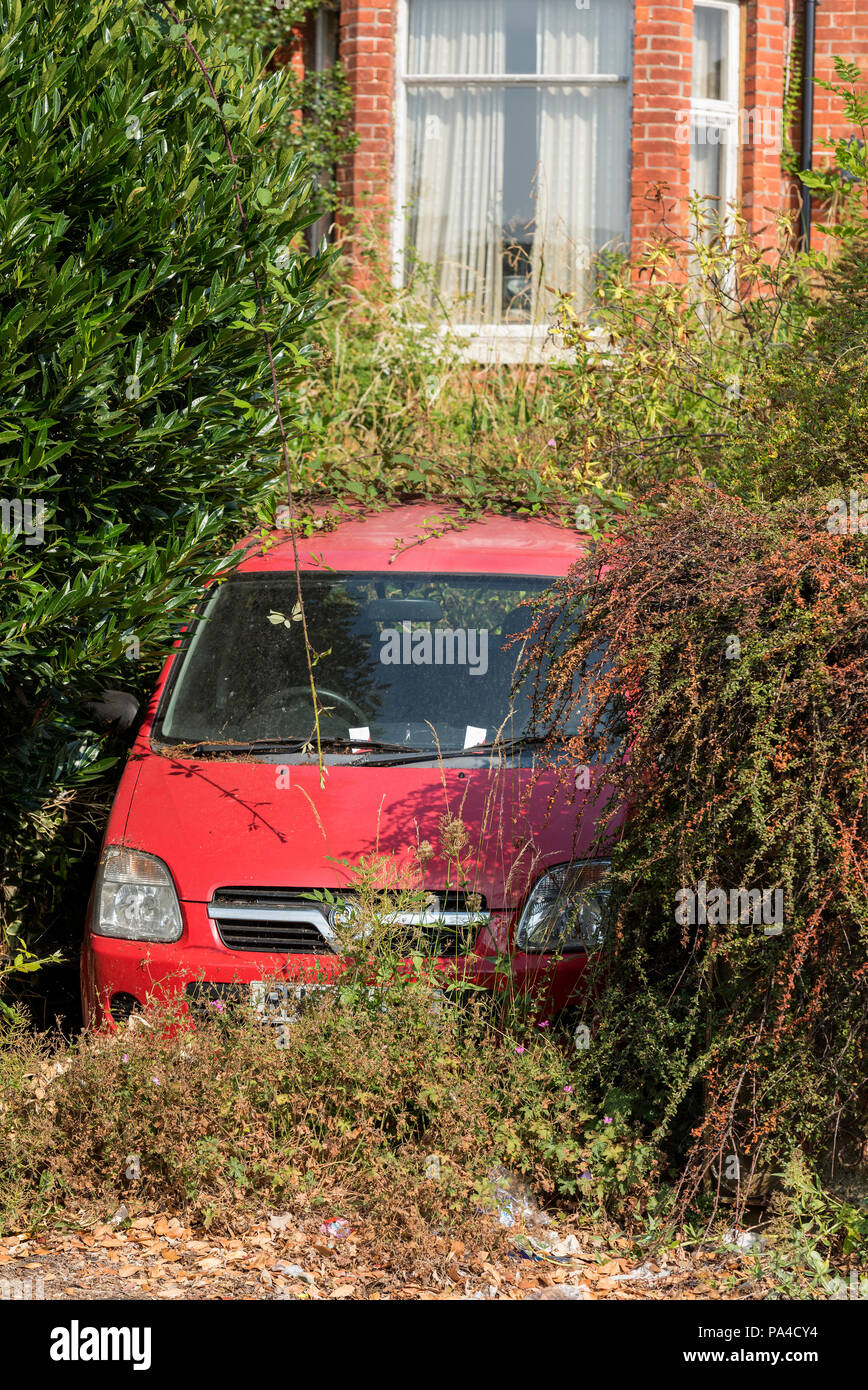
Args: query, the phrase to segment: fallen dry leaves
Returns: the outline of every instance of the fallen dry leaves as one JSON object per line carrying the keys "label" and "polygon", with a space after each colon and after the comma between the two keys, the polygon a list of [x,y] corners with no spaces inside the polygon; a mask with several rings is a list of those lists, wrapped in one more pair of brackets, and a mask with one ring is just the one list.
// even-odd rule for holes
{"label": "fallen dry leaves", "polygon": [[322,1235],[319,1218],[296,1212],[274,1213],[231,1237],[191,1228],[179,1217],[162,1212],[83,1228],[10,1234],[0,1237],[0,1280],[35,1280],[34,1293],[49,1299],[294,1299],[421,1300],[558,1298],[601,1299],[761,1298],[771,1288],[755,1277],[756,1262],[738,1251],[676,1250],[662,1263],[631,1257],[629,1240],[577,1234],[571,1245],[577,1253],[557,1261],[528,1257],[515,1248],[496,1254],[484,1247],[468,1248],[463,1241],[434,1238],[425,1260],[408,1248],[384,1249],[382,1237],[355,1223],[348,1239],[333,1239]]}

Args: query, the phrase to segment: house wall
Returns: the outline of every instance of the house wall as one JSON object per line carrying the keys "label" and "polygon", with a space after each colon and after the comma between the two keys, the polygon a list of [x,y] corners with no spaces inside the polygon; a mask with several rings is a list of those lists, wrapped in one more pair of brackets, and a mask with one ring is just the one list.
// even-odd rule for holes
{"label": "house wall", "polygon": [[[816,13],[815,73],[817,77],[827,80],[835,80],[834,58],[838,56],[856,63],[861,69],[863,78],[868,79],[868,0],[820,0]],[[843,116],[840,101],[832,94],[815,87],[814,102],[814,163],[818,165],[830,163],[829,154],[818,143],[824,138],[848,137],[853,131]],[[824,217],[824,208],[813,208],[813,224]],[[821,237],[815,239],[817,245],[823,244]],[[800,149],[800,131],[798,137]]]}
{"label": "house wall", "polygon": [[365,221],[382,220],[385,225],[391,211],[394,146],[393,106],[395,82],[396,0],[373,4],[370,0],[342,0],[340,20],[340,55],[353,90],[355,102],[355,129],[360,141],[340,173],[339,183],[343,199]]}
{"label": "house wall", "polygon": [[[690,145],[676,140],[677,114],[691,106],[692,0],[671,0],[667,3],[636,3],[634,16],[633,129],[631,188],[631,236],[634,251],[660,228],[661,213],[669,224],[680,226],[684,219],[684,202],[688,196]],[[661,206],[653,195],[658,188],[665,198]]]}
{"label": "house wall", "polygon": [[[793,51],[793,37],[798,31],[793,0],[779,0],[775,3],[748,0],[742,11],[742,106],[746,110],[783,112],[787,72],[793,61],[799,61],[799,55]],[[773,147],[758,141],[742,148],[739,187],[742,208],[750,229],[761,240],[776,241],[774,219],[779,213],[790,208],[795,211],[799,201],[792,180],[782,172],[780,152]]]}
{"label": "house wall", "polygon": [[[635,1],[631,196],[631,236],[634,253],[659,228],[662,208],[668,225],[683,228],[686,224],[690,147],[676,138],[677,114],[690,106],[693,0]],[[355,97],[355,127],[360,141],[339,175],[343,197],[363,221],[378,221],[387,229],[391,205],[395,133],[393,116],[397,0],[341,0],[340,51]],[[804,0],[742,0],[742,106],[748,110],[782,112],[786,67],[793,55],[793,35],[800,36]],[[772,242],[774,215],[799,203],[793,181],[782,175],[779,152],[760,140],[739,148],[739,195],[752,231]],[[868,80],[868,0],[823,0],[816,13],[816,77],[833,79],[835,54],[860,64]],[[834,96],[816,89],[814,130],[815,162],[824,161],[822,140],[848,131]],[[800,148],[798,117],[791,133]],[[814,221],[822,217],[822,209],[814,208]]]}

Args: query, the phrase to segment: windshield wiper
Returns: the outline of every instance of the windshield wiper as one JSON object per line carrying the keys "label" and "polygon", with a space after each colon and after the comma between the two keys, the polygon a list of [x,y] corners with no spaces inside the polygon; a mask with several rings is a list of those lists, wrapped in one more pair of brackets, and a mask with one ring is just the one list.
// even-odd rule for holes
{"label": "windshield wiper", "polygon": [[[413,745],[377,740],[353,740],[348,737],[329,736],[319,740],[324,751],[352,749],[363,755],[370,753],[390,753],[398,756],[377,760],[377,765],[387,767],[422,761],[442,761],[498,755],[508,756],[525,748],[541,746],[549,741],[549,735],[521,735],[513,738],[474,745],[465,749],[420,748]],[[167,751],[175,751],[179,756],[192,757],[222,754],[228,756],[258,753],[301,752],[307,750],[315,755],[316,745],[314,738],[266,738],[246,741],[205,741],[164,745]]]}
{"label": "windshield wiper", "polygon": [[[219,753],[228,754],[243,754],[257,752],[298,752],[308,749],[316,753],[316,739],[312,738],[269,738],[246,741],[203,741],[192,744],[185,743],[174,745],[175,751],[190,756]],[[324,749],[350,748],[365,751],[369,749],[376,751],[407,751],[410,755],[423,754],[425,750],[417,749],[411,745],[374,740],[354,740],[347,737],[330,737],[320,738],[320,746]]]}
{"label": "windshield wiper", "polygon": [[[411,754],[423,754],[425,750],[417,748],[413,745],[379,740],[355,740],[348,738],[339,737],[321,739],[321,746],[326,747],[350,747],[365,752],[369,749],[373,750],[394,751],[406,751]],[[309,740],[310,745],[315,748],[314,740]]]}
{"label": "windshield wiper", "polygon": [[435,761],[477,757],[488,754],[492,755],[511,754],[524,748],[541,746],[549,742],[550,735],[521,735],[510,739],[474,745],[465,749],[432,750],[407,750],[407,757],[384,760],[377,764],[383,766],[396,766],[404,763],[427,760]]}

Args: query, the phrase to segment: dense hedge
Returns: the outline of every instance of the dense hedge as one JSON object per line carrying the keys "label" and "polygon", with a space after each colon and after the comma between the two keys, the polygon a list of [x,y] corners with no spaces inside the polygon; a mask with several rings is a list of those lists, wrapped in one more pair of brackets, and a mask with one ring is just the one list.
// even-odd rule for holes
{"label": "dense hedge", "polygon": [[[819,1161],[832,1152],[853,1162],[865,1138],[868,1047],[868,526],[839,525],[822,492],[772,508],[746,504],[696,484],[659,498],[656,514],[629,517],[617,542],[603,546],[561,586],[573,633],[546,697],[578,699],[581,716],[569,766],[595,763],[603,753],[601,717],[614,688],[627,695],[629,754],[607,767],[612,808],[629,801],[632,812],[613,852],[610,940],[601,962],[601,989],[586,1008],[596,1082],[607,1108],[628,1117],[667,1149],[681,1171],[684,1202],[709,1178],[717,1191],[738,1187],[744,1197],[760,1172],[779,1171],[800,1147]],[[607,677],[587,661],[603,644],[612,664]]]}
{"label": "dense hedge", "polygon": [[104,686],[138,687],[227,546],[227,533],[239,525],[282,462],[263,327],[267,323],[282,384],[305,371],[303,335],[317,308],[314,285],[325,261],[306,256],[301,234],[311,218],[309,181],[299,161],[269,139],[288,98],[280,75],[261,81],[261,54],[223,45],[220,0],[202,6],[187,35],[212,76],[214,98],[189,43],[164,6],[117,0],[0,0],[0,496],[5,500],[0,549],[0,858],[0,921],[12,960],[43,936],[82,844],[94,838],[82,792],[106,767],[103,747],[83,704]]}

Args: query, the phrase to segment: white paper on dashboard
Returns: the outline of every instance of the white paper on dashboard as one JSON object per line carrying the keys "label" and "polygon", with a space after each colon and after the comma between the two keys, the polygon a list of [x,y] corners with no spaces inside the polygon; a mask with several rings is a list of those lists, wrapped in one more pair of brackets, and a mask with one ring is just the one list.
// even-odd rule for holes
{"label": "white paper on dashboard", "polygon": [[470,748],[486,741],[487,729],[473,726],[467,726],[465,734],[464,749]]}
{"label": "white paper on dashboard", "polygon": [[369,727],[349,728],[348,732],[350,740],[358,742],[370,741],[370,732]]}

